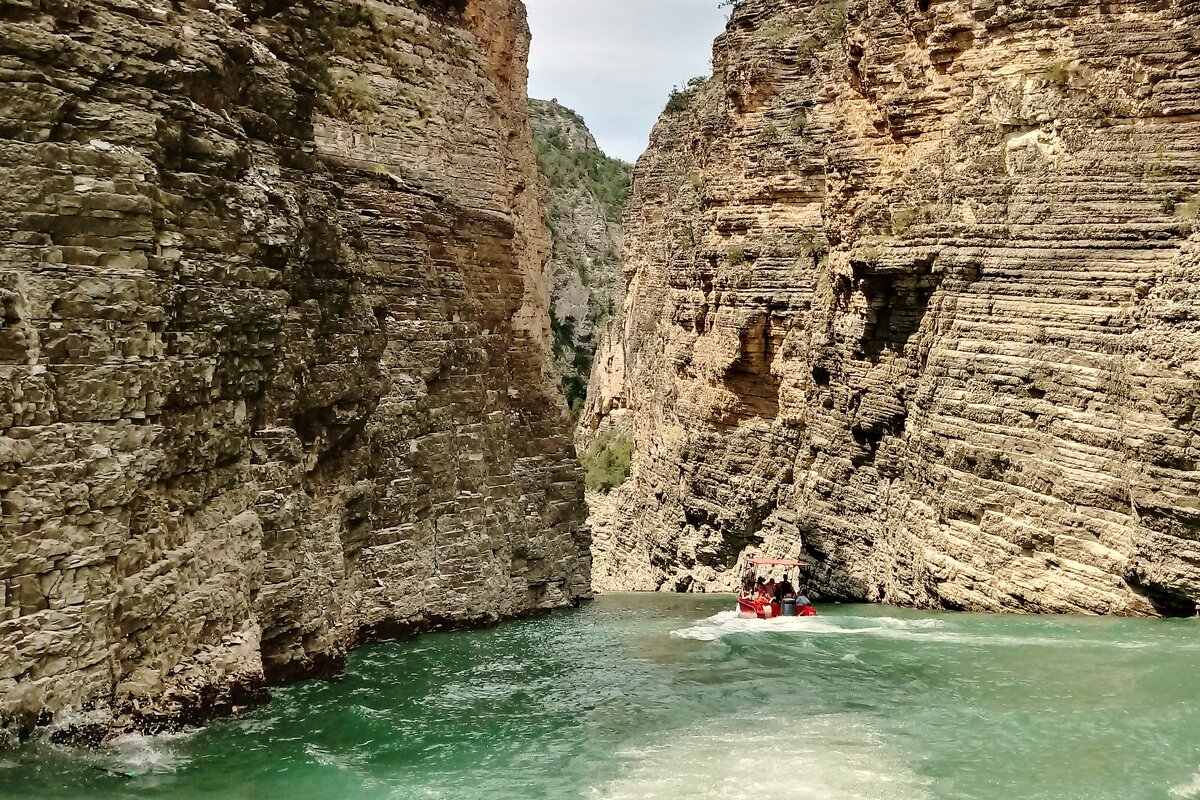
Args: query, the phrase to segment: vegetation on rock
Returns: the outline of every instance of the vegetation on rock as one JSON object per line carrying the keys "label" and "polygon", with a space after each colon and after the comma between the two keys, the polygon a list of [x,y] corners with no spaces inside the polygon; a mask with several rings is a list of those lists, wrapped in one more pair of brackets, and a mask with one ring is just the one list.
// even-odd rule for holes
{"label": "vegetation on rock", "polygon": [[462,14],[466,9],[469,0],[415,0],[418,6],[430,11],[443,14]]}
{"label": "vegetation on rock", "polygon": [[559,369],[562,392],[574,415],[578,416],[583,407],[600,333],[615,312],[621,285],[620,255],[621,231],[619,224],[631,184],[631,165],[602,153],[579,115],[553,101],[531,101],[531,119],[535,130],[534,149],[540,169],[549,184],[545,220],[552,244],[551,282],[552,288],[551,328],[553,336],[553,354]]}
{"label": "vegetation on rock", "polygon": [[582,188],[601,202],[609,220],[619,221],[624,205],[629,193],[631,177],[631,165],[623,161],[609,157],[597,149],[576,149],[571,147],[560,130],[536,132],[534,140],[535,153],[541,170],[553,188]]}
{"label": "vegetation on rock", "polygon": [[667,101],[664,112],[670,114],[682,112],[687,109],[692,99],[712,80],[706,76],[697,76],[688,80],[684,86],[673,87]]}
{"label": "vegetation on rock", "polygon": [[597,438],[581,455],[580,459],[586,471],[586,485],[591,490],[606,493],[620,485],[630,476],[632,457],[634,449],[632,441],[626,435],[607,433]]}

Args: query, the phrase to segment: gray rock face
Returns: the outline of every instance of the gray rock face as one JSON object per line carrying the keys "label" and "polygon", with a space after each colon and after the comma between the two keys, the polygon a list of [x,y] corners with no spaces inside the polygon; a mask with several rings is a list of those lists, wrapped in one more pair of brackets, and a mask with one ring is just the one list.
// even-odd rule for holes
{"label": "gray rock face", "polygon": [[551,240],[550,280],[553,351],[567,401],[577,413],[582,408],[600,334],[621,304],[622,277],[619,258],[622,242],[620,219],[628,192],[632,168],[628,164],[605,155],[579,115],[553,101],[530,100],[530,118],[535,136],[535,148],[540,168],[548,183],[546,222]]}
{"label": "gray rock face", "polygon": [[589,593],[588,536],[565,410],[545,367],[549,341],[546,238],[525,100],[528,30],[519,0],[472,0],[461,13],[424,2],[148,5],[120,0],[0,2],[0,412],[0,717],[24,726],[40,715],[70,709],[98,727],[151,729],[205,719],[264,701],[267,681],[332,673],[357,643],[437,627],[490,623],[568,604]]}
{"label": "gray rock face", "polygon": [[810,560],[811,589],[817,596],[972,609],[1150,614],[1190,613],[1200,596],[1200,288],[1200,121],[1200,8],[1194,3],[1085,5],[1063,2],[832,2],[744,0],[715,46],[715,78],[672,104],[638,165],[626,222],[626,296],[620,329],[599,360],[585,425],[596,430],[619,414],[637,447],[632,478],[595,511],[597,588],[733,589],[746,552]]}

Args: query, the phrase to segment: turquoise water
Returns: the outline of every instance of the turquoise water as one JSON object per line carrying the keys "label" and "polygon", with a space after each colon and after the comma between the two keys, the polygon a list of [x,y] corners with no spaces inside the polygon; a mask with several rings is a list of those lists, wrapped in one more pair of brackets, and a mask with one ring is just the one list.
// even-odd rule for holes
{"label": "turquoise water", "polygon": [[[270,707],[198,732],[171,737],[127,739],[99,752],[83,753],[40,745],[0,755],[0,798],[340,799],[677,798],[859,800],[1132,800],[1200,798],[1200,622],[936,614],[866,606],[832,606],[808,620],[741,621],[726,611],[733,601],[723,597],[612,595],[577,611],[480,632],[430,635],[411,642],[366,648],[355,655],[344,679],[279,688]],[[138,770],[134,780],[109,777],[95,767]]]}

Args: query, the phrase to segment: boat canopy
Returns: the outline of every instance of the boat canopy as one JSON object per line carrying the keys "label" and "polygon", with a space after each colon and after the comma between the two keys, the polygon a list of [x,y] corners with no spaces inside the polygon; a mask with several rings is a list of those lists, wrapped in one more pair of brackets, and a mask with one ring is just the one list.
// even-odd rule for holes
{"label": "boat canopy", "polygon": [[807,565],[802,562],[791,560],[784,560],[755,557],[747,558],[747,563],[753,565],[785,566],[786,567],[799,567],[803,568]]}

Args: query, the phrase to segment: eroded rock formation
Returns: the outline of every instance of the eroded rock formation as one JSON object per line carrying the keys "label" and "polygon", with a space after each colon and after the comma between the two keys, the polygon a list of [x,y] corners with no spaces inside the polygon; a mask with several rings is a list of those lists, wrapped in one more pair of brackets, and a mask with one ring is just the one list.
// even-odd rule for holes
{"label": "eroded rock formation", "polygon": [[1187,0],[1149,4],[958,0],[743,0],[715,49],[713,80],[672,101],[638,167],[626,222],[626,295],[621,330],[599,357],[586,426],[628,426],[637,447],[631,481],[595,504],[597,588],[702,590],[735,587],[740,556],[749,551],[811,560],[810,587],[818,596],[969,609],[1155,614],[1190,613],[1200,596],[1200,240],[1200,4]]}
{"label": "eroded rock formation", "polygon": [[163,724],[204,719],[262,701],[267,681],[335,672],[356,643],[441,626],[485,623],[567,604],[589,592],[586,525],[565,410],[545,366],[549,339],[546,235],[525,97],[528,32],[520,0],[237,3],[16,0],[0,3],[0,530],[0,717],[22,722],[69,708],[102,727],[155,729]]}

